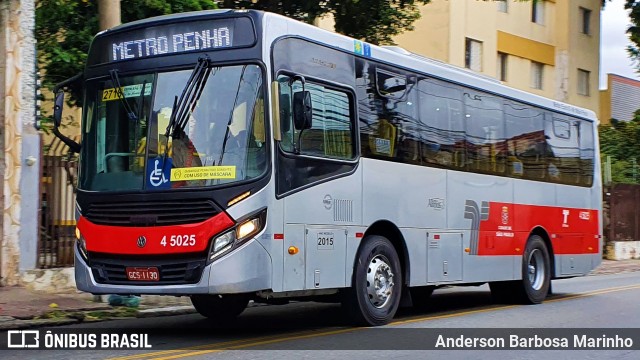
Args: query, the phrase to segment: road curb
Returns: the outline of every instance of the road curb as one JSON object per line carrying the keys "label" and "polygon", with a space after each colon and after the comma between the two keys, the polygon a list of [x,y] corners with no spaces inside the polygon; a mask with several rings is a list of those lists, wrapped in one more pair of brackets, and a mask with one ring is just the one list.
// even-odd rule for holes
{"label": "road curb", "polygon": [[0,331],[11,330],[16,330],[34,328],[56,326],[68,325],[78,323],[81,321],[79,319],[67,318],[63,319],[44,319],[22,320],[16,320],[1,322],[0,325]]}
{"label": "road curb", "polygon": [[136,317],[140,318],[155,317],[162,316],[183,315],[196,313],[196,310],[192,307],[194,306],[186,305],[184,306],[176,306],[161,308],[155,308],[140,310],[137,312]]}
{"label": "road curb", "polygon": [[[21,319],[5,316],[0,319],[0,331],[59,326],[81,323],[88,323],[99,322],[122,319],[145,318],[168,316],[193,314],[197,311],[191,306],[173,306],[169,307],[151,308],[134,311],[128,316],[123,316],[121,308],[114,308],[95,310],[96,309],[81,311],[76,310],[64,311],[64,317],[52,319]],[[90,314],[100,312],[102,317],[91,316]]]}

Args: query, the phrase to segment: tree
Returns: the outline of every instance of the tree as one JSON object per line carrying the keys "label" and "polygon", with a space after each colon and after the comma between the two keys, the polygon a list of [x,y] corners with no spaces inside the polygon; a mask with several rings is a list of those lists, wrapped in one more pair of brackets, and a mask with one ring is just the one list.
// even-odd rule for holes
{"label": "tree", "polygon": [[636,183],[638,179],[634,180],[634,169],[636,169],[640,160],[640,110],[635,112],[635,118],[630,122],[623,121],[611,120],[611,125],[601,125],[599,130],[600,136],[600,147],[603,159],[607,156],[611,156],[612,177],[612,181],[616,183]]}
{"label": "tree", "polygon": [[335,22],[335,30],[340,33],[375,44],[393,44],[392,37],[406,31],[413,30],[412,24],[420,17],[419,5],[427,4],[431,0],[349,0],[345,1],[335,0],[316,1],[308,0],[287,0],[283,1],[263,0],[223,0],[219,2],[221,7],[239,9],[256,9],[270,11],[303,21],[311,23],[316,19],[328,14],[333,15]]}
{"label": "tree", "polygon": [[[431,0],[350,0],[346,1],[330,0],[319,1],[305,0],[169,0],[121,0],[122,23],[155,16],[180,12],[210,9],[220,7],[236,9],[256,9],[270,11],[310,23],[316,19],[327,14],[333,14],[336,24],[336,31],[375,44],[392,44],[392,37],[404,31],[413,29],[411,24],[420,17],[418,5],[427,4]],[[98,2],[85,0],[39,0],[36,10],[36,37],[38,41],[39,61],[44,70],[44,86],[51,88],[56,84],[82,71],[92,38],[98,31]],[[71,89],[70,102],[75,105],[80,97],[77,90]]]}
{"label": "tree", "polygon": [[625,9],[629,10],[629,15],[631,22],[631,26],[628,28],[627,33],[632,44],[627,49],[630,56],[636,63],[637,66],[640,66],[640,2],[633,0],[626,0]]}
{"label": "tree", "polygon": [[[37,5],[36,12],[36,33],[39,67],[44,70],[43,85],[49,88],[62,81],[82,71],[86,60],[91,40],[98,31],[98,2],[86,0],[40,0]],[[216,3],[212,0],[121,0],[121,13],[123,23],[149,17],[179,12],[203,10],[216,8]],[[70,104],[77,104],[80,98],[79,89],[71,89]]]}

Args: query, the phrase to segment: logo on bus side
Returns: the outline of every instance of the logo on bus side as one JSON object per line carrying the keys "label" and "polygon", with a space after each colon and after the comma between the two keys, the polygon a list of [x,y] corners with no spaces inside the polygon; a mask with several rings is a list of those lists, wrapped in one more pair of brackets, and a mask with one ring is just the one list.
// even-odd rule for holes
{"label": "logo on bus side", "polygon": [[330,210],[331,209],[333,204],[332,197],[328,194],[326,194],[323,199],[323,204],[326,210]]}
{"label": "logo on bus side", "polygon": [[489,216],[489,202],[483,200],[480,208],[475,201],[471,200],[466,200],[465,204],[464,217],[466,219],[471,219],[471,224],[470,255],[478,255],[479,238],[479,234],[480,222],[488,220]]}
{"label": "logo on bus side", "polygon": [[509,221],[509,214],[507,205],[502,207],[501,220],[503,225],[507,225]]}
{"label": "logo on bus side", "polygon": [[433,208],[435,210],[444,210],[445,206],[445,200],[440,198],[429,198],[428,201],[428,206],[429,208]]}

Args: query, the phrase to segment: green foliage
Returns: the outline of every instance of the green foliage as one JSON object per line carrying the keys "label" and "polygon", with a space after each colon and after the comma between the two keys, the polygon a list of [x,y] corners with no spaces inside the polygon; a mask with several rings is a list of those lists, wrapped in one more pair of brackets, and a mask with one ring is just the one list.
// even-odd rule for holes
{"label": "green foliage", "polygon": [[627,31],[631,45],[626,48],[631,58],[636,62],[636,66],[640,68],[640,1],[634,0],[626,0],[625,9],[629,11],[629,15],[631,22],[631,24]]}
{"label": "green foliage", "polygon": [[[37,2],[36,13],[36,30],[35,30],[40,68],[44,70],[43,85],[51,89],[56,84],[82,71],[86,60],[91,40],[98,31],[98,8],[97,1],[79,0],[41,0]],[[212,0],[121,0],[121,15],[123,23],[145,18],[179,12],[203,10],[216,8],[216,3]],[[80,89],[72,89],[69,103],[80,105]]]}
{"label": "green foliage", "polygon": [[413,30],[412,24],[421,16],[417,6],[427,4],[431,0],[351,0],[347,1],[331,0],[320,1],[302,0],[275,1],[269,0],[221,0],[219,5],[224,8],[241,9],[258,9],[277,13],[306,22],[311,23],[317,18],[327,14],[332,14],[335,21],[335,30],[340,33],[375,44],[393,44],[392,37],[406,31]]}
{"label": "green foliage", "polygon": [[640,183],[640,168],[638,168],[638,161],[640,161],[640,111],[637,111],[633,120],[628,122],[612,120],[610,125],[606,125],[600,126],[600,146],[603,162],[607,155],[611,157],[611,167],[612,181],[615,183]]}

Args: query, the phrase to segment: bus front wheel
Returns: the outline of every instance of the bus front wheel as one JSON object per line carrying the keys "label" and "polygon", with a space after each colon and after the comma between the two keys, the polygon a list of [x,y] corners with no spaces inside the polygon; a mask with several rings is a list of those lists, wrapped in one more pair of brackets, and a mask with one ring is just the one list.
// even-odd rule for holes
{"label": "bus front wheel", "polygon": [[242,294],[234,294],[232,295],[195,295],[191,296],[191,302],[198,313],[212,320],[223,322],[228,322],[234,319],[244,311],[248,304],[249,298]]}
{"label": "bus front wheel", "polygon": [[355,324],[366,326],[377,326],[389,323],[393,318],[399,306],[402,287],[402,271],[397,253],[390,241],[384,237],[373,235],[365,238],[356,258],[352,287],[344,292],[343,306]]}

